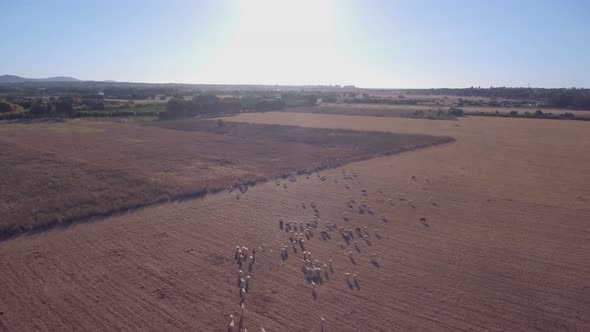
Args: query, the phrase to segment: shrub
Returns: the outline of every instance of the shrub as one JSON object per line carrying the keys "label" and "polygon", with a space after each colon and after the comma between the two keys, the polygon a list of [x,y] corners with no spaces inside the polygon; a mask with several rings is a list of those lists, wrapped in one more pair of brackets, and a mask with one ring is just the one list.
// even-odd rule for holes
{"label": "shrub", "polygon": [[560,115],[563,117],[569,119],[575,119],[575,118],[574,114],[570,113],[571,112],[567,112],[563,114]]}
{"label": "shrub", "polygon": [[463,109],[453,107],[449,109],[448,114],[454,116],[458,117],[462,117],[464,116],[464,112]]}

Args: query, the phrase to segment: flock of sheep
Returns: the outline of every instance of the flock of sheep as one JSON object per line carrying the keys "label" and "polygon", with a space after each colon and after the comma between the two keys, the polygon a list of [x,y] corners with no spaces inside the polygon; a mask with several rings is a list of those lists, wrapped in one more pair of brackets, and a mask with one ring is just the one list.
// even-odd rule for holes
{"label": "flock of sheep", "polygon": [[[319,205],[315,202],[301,202],[301,208],[313,210],[313,217],[306,222],[298,221],[288,221],[282,218],[278,218],[278,228],[286,234],[286,243],[279,248],[281,261],[288,261],[291,254],[301,259],[301,271],[303,278],[311,288],[311,294],[314,300],[318,299],[318,287],[331,279],[335,273],[335,269],[332,259],[322,260],[312,254],[307,247],[308,242],[313,240],[318,233],[322,240],[327,241],[337,237],[341,237],[340,246],[353,265],[357,264],[357,259],[362,257],[363,251],[361,247],[373,247],[373,242],[382,239],[381,232],[377,229],[369,230],[368,226],[356,227],[351,225],[356,214],[375,214],[365,198],[357,200],[351,196],[346,203],[347,211],[342,213],[343,224],[338,223],[334,220],[320,220]],[[255,261],[255,251],[248,255],[248,248],[244,246],[237,246],[234,255],[234,259],[238,265],[239,269],[237,280],[240,296],[240,308],[241,314],[237,331],[241,330],[244,317],[244,300],[249,288],[250,278],[249,274],[244,278],[243,266],[247,265],[250,272]],[[356,289],[360,291],[360,279],[358,275],[344,272],[345,281],[350,289]],[[347,174],[346,170],[342,170],[345,188],[350,189],[350,183],[359,176],[353,171]],[[375,267],[380,268],[379,257],[377,253],[372,253],[368,256],[370,261]],[[234,316],[230,315],[228,331],[233,332],[235,327]],[[412,201],[400,194],[399,200],[404,201],[410,206],[415,207]],[[321,331],[326,331],[326,321],[320,316],[320,323]],[[378,219],[384,222],[390,222],[385,215],[380,215]],[[367,197],[368,193],[364,188],[361,192],[361,197]],[[316,173],[318,178],[322,181],[326,181],[326,177]],[[396,204],[393,199],[388,199],[387,203],[392,206]],[[276,181],[276,186],[281,186],[280,181]],[[290,176],[289,181],[296,182]],[[338,179],[334,179],[334,183],[338,183]],[[361,246],[361,240],[365,245]],[[285,182],[283,188],[287,187]]]}

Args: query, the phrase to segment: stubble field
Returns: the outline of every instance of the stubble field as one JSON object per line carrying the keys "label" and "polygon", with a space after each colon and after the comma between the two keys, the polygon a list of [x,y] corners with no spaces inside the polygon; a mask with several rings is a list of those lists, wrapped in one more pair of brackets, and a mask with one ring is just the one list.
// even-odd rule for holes
{"label": "stubble field", "polygon": [[[324,318],[326,331],[492,330],[497,331],[587,331],[590,327],[590,252],[589,248],[590,192],[590,126],[586,122],[483,118],[468,118],[457,121],[437,121],[287,113],[244,114],[227,120],[260,123],[452,136],[457,142],[354,163],[308,176],[298,175],[295,181],[266,182],[251,189],[238,200],[224,192],[200,199],[153,206],[98,222],[0,242],[0,330],[173,330],[226,331],[230,313],[241,319],[234,247],[244,245],[256,251],[256,261],[250,273],[250,287],[245,297],[245,312],[241,327],[257,331],[321,331],[320,317]],[[317,213],[319,227],[303,245],[328,275],[314,289],[302,274],[301,248],[295,253],[287,240],[291,234],[279,228],[279,220],[312,223]],[[337,226],[324,241],[319,230],[332,220]],[[340,227],[351,227],[355,237],[347,244],[340,234]],[[367,227],[368,238],[358,237],[355,228]],[[280,250],[287,244],[289,257],[281,260]],[[371,254],[377,254],[376,263],[371,263]],[[325,266],[331,259],[333,271]]]}
{"label": "stubble field", "polygon": [[304,128],[270,125],[227,124],[196,120],[156,122],[143,126],[135,124],[110,121],[73,120],[61,123],[0,124],[0,167],[3,171],[0,175],[0,237],[54,226],[175,199],[200,196],[232,187],[238,192],[238,186],[326,167],[332,167],[349,162],[450,141],[450,138],[421,135],[397,135],[386,133]]}

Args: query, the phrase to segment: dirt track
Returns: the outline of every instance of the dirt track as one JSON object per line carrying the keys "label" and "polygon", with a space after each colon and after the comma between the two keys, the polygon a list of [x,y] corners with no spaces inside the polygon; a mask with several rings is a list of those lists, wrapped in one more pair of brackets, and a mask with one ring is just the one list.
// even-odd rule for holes
{"label": "dirt track", "polygon": [[[286,188],[271,182],[250,189],[238,202],[233,195],[212,195],[207,198],[157,206],[107,220],[0,242],[0,330],[172,330],[225,331],[230,312],[239,317],[239,300],[233,251],[237,244],[257,249],[257,261],[253,269],[251,291],[247,294],[244,327],[251,331],[307,331],[320,331],[319,315],[326,319],[328,331],[492,330],[499,331],[586,331],[590,329],[590,225],[590,154],[590,123],[580,122],[481,118],[466,118],[460,122],[268,113],[243,115],[237,119],[246,121],[448,135],[458,139],[452,144],[352,164],[343,168],[358,174],[346,190],[341,169],[322,172],[326,179],[300,177]],[[291,251],[289,259],[282,263],[278,250],[289,236],[278,229],[278,219],[306,221],[314,216],[310,208],[302,209],[301,202],[317,201],[321,220],[333,219],[339,224],[380,229],[382,239],[371,238],[372,247],[359,240],[360,251],[338,246],[343,240],[334,232],[331,240],[323,241],[317,235],[305,245],[322,262],[333,259],[334,275],[317,289],[317,301],[300,271],[301,263]],[[345,204],[350,196],[367,199],[375,214],[355,215]],[[345,272],[358,274],[359,289],[348,289]],[[372,252],[379,254],[379,269],[368,261]],[[345,254],[354,251],[355,266]],[[344,211],[352,218],[348,223],[341,218]],[[360,190],[367,189],[368,197],[362,197]],[[389,222],[379,220],[383,213]],[[394,207],[386,202],[392,197]]]}

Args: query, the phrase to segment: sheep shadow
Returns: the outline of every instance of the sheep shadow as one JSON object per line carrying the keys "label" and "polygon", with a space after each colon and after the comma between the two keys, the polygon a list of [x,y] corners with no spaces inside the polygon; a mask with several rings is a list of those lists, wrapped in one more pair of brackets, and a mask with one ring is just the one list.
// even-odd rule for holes
{"label": "sheep shadow", "polygon": [[372,261],[373,266],[377,267],[375,268],[380,268],[380,266],[379,262],[375,261]]}
{"label": "sheep shadow", "polygon": [[427,223],[425,218],[421,218],[420,221],[421,224],[426,227],[430,227],[431,226]]}
{"label": "sheep shadow", "polygon": [[360,292],[360,286],[357,280],[355,280],[354,283],[358,291],[359,290]]}
{"label": "sheep shadow", "polygon": [[314,301],[317,301],[318,295],[317,297],[317,293],[314,289],[312,292],[312,297]]}
{"label": "sheep shadow", "polygon": [[349,245],[350,245],[350,238],[343,236],[343,238],[346,244]]}
{"label": "sheep shadow", "polygon": [[352,290],[354,289],[354,287],[351,281],[349,280],[347,280],[348,287]]}
{"label": "sheep shadow", "polygon": [[355,265],[357,265],[357,264],[353,257],[349,257],[351,262]]}

